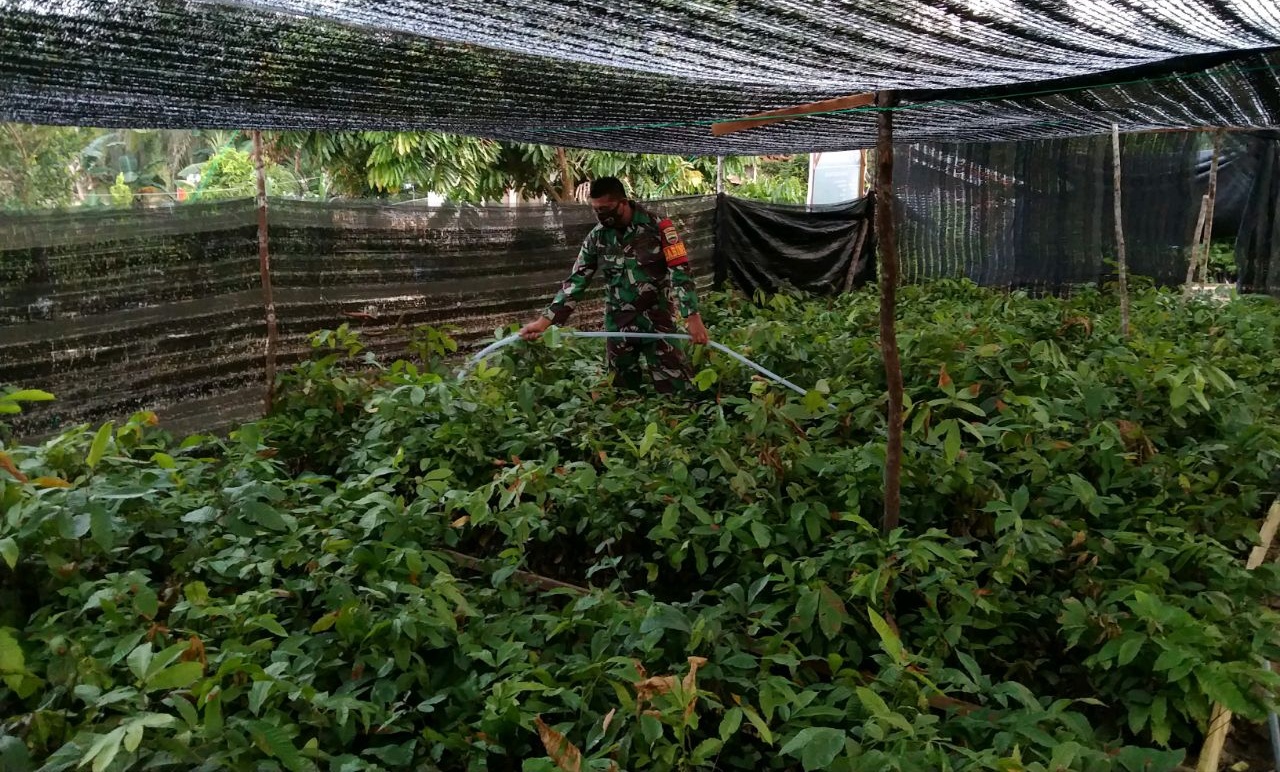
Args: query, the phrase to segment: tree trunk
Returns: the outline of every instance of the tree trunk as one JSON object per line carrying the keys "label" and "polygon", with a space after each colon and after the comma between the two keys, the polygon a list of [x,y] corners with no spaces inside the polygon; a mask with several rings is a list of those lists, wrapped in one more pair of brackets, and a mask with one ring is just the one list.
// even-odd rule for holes
{"label": "tree trunk", "polygon": [[[896,291],[899,267],[896,246],[895,212],[892,182],[894,154],[893,147],[893,112],[884,108],[878,115],[877,159],[878,163],[875,206],[876,230],[880,259],[880,339],[888,389],[888,431],[884,477],[884,507],[882,530],[886,534],[899,526],[903,428],[903,380],[896,333]],[[883,108],[893,107],[897,100],[894,92],[880,92],[877,103]]]}
{"label": "tree trunk", "polygon": [[556,200],[561,203],[569,203],[575,200],[574,195],[576,188],[576,182],[572,173],[565,149],[558,146],[556,153],[561,175],[561,182],[559,190],[555,192]]}

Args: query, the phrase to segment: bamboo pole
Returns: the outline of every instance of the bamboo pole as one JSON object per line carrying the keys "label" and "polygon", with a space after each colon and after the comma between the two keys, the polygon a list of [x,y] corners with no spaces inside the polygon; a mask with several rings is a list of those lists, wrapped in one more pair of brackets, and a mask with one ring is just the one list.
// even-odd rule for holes
{"label": "bamboo pole", "polygon": [[[1221,762],[1221,757],[1232,722],[1232,713],[1221,704],[1215,704],[1212,711],[1209,726],[1196,768],[1196,772],[1217,772]],[[1260,543],[1251,551],[1246,564],[1247,569],[1252,570],[1261,565],[1265,560],[1278,529],[1280,529],[1280,498],[1273,503],[1260,530]]]}
{"label": "bamboo pole", "polygon": [[847,293],[851,292],[856,270],[859,266],[859,261],[866,238],[871,225],[871,219],[868,217],[864,217],[859,227],[858,235],[854,246],[850,263],[843,285],[842,292]]}
{"label": "bamboo pole", "polygon": [[894,195],[892,185],[894,155],[893,144],[893,111],[889,109],[898,101],[894,92],[881,92],[877,97],[877,103],[881,109],[878,114],[876,205],[876,232],[880,264],[880,337],[888,390],[888,431],[884,477],[885,485],[882,530],[886,534],[898,526],[900,517],[901,475],[903,434],[903,379],[896,332],[896,292],[899,270],[896,242]]}
{"label": "bamboo pole", "polygon": [[1184,298],[1191,296],[1197,267],[1199,260],[1205,222],[1209,204],[1209,197],[1207,193],[1201,197],[1201,204],[1198,217],[1193,236],[1191,251],[1186,278],[1184,285]]}
{"label": "bamboo pole", "polygon": [[257,192],[258,238],[260,274],[267,328],[265,362],[266,390],[264,398],[264,412],[270,412],[274,401],[275,373],[276,366],[277,322],[271,279],[269,248],[268,206],[263,143],[260,130],[256,130],[252,133]]}
{"label": "bamboo pole", "polygon": [[1212,247],[1212,241],[1213,223],[1216,204],[1217,182],[1219,163],[1219,155],[1223,132],[1220,130],[1215,133],[1207,193],[1208,203],[1203,239],[1203,248],[1200,263],[1200,284],[1207,284],[1209,258]]}
{"label": "bamboo pole", "polygon": [[[579,595],[589,595],[593,590],[589,588],[572,584],[529,572],[518,570],[513,573],[513,577],[518,581],[527,586],[549,592],[559,590],[566,590]],[[486,572],[483,561],[479,558],[445,548],[442,552],[450,557],[461,566],[469,570],[481,573]]]}
{"label": "bamboo pole", "polygon": [[1130,313],[1128,287],[1128,270],[1122,218],[1121,185],[1121,163],[1120,140],[1118,124],[1112,123],[1114,191],[1113,197],[1118,265],[1121,315],[1121,335],[1127,339],[1130,334]]}

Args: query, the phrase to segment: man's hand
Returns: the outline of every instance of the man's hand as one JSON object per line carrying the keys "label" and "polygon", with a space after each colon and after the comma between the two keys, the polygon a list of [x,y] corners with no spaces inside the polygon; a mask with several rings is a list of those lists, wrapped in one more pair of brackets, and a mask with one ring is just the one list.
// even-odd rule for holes
{"label": "man's hand", "polygon": [[692,342],[697,345],[705,345],[710,342],[709,334],[703,323],[699,314],[693,314],[686,319],[686,322],[690,336]]}
{"label": "man's hand", "polygon": [[525,325],[519,332],[520,337],[527,341],[533,341],[538,339],[551,325],[551,321],[545,317],[539,317],[539,318]]}

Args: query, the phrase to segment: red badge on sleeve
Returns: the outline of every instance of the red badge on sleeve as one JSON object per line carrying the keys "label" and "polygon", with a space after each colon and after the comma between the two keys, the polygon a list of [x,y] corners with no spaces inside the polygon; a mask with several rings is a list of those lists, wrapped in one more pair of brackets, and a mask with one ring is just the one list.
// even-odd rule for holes
{"label": "red badge on sleeve", "polygon": [[673,224],[669,218],[663,218],[659,224],[663,246],[663,251],[668,267],[677,267],[688,263],[688,257],[687,250]]}

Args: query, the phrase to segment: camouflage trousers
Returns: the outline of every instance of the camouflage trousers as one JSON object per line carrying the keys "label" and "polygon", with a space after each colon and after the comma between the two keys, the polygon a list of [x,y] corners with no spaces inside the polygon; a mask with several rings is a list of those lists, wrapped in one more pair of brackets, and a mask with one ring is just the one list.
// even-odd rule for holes
{"label": "camouflage trousers", "polygon": [[[690,367],[682,349],[666,340],[609,339],[606,346],[606,358],[616,386],[633,390],[639,389],[643,381],[641,359],[645,361],[655,389],[662,394],[682,394],[688,392],[692,376]],[[614,332],[676,333],[674,321],[669,313],[638,314],[605,312],[605,330]]]}

